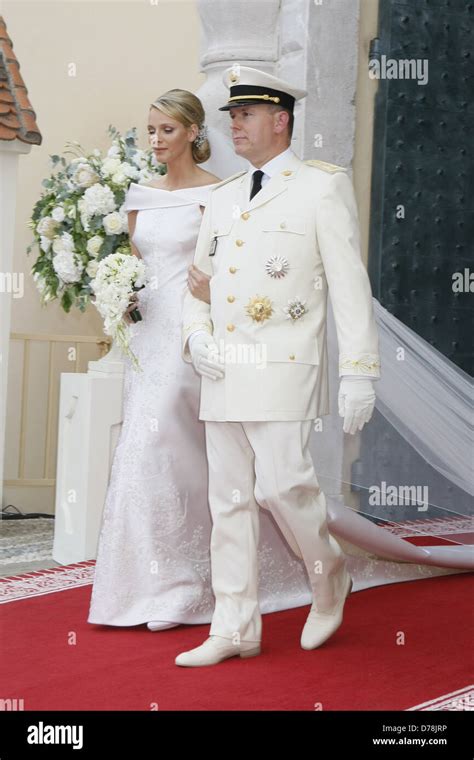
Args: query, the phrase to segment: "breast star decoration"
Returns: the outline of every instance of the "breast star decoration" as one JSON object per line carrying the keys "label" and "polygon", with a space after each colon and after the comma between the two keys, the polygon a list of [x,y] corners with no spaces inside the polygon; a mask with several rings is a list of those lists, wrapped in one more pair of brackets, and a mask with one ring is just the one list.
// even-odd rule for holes
{"label": "breast star decoration", "polygon": [[271,301],[267,296],[256,295],[250,299],[246,307],[247,314],[256,322],[263,322],[271,317],[273,313],[273,309]]}
{"label": "breast star decoration", "polygon": [[285,313],[287,318],[291,319],[295,321],[303,317],[308,311],[306,307],[306,300],[304,301],[298,298],[288,299],[288,304],[283,310]]}
{"label": "breast star decoration", "polygon": [[276,279],[283,278],[287,274],[289,266],[288,260],[286,258],[278,256],[272,256],[267,260],[265,265],[267,274]]}

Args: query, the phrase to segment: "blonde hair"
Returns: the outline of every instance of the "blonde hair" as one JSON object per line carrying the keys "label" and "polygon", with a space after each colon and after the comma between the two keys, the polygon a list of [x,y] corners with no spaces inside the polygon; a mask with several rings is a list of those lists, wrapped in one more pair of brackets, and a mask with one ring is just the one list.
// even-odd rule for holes
{"label": "blonde hair", "polygon": [[[187,128],[196,123],[199,128],[204,124],[205,116],[205,112],[202,104],[199,98],[189,91],[178,89],[173,89],[166,92],[155,100],[150,106],[157,108],[168,116],[177,120]],[[211,154],[210,145],[208,139],[204,138],[198,147],[194,142],[191,144],[193,160],[197,163],[202,163],[208,160]]]}

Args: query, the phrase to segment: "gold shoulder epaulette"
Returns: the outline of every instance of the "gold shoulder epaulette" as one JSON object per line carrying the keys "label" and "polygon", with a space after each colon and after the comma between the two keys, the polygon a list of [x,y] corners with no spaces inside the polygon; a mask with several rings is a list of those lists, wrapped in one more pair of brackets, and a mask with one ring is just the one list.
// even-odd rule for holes
{"label": "gold shoulder epaulette", "polygon": [[241,171],[236,173],[237,174],[232,175],[218,183],[215,187],[212,188],[211,192],[213,192],[224,185],[248,172],[245,170]]}
{"label": "gold shoulder epaulette", "polygon": [[346,171],[348,170],[344,167],[336,165],[326,162],[318,160],[306,160],[304,163],[308,165],[313,166],[327,172],[333,173],[339,171]]}

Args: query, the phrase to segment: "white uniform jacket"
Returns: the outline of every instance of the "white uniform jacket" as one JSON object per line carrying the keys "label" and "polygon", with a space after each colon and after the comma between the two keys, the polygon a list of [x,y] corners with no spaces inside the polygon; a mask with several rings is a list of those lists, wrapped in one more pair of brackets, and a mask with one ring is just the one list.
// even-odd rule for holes
{"label": "white uniform jacket", "polygon": [[327,297],[329,292],[335,317],[339,350],[339,375],[355,374],[375,378],[380,377],[380,362],[369,278],[361,258],[358,216],[352,182],[343,168],[317,161],[305,162],[290,153],[287,168],[272,177],[249,202],[251,171],[241,172],[219,183],[210,193],[197,242],[194,264],[210,276],[211,305],[194,298],[187,287],[183,297],[182,354],[185,361],[191,361],[187,340],[191,333],[201,328],[213,334],[222,360],[226,362],[224,379],[202,379],[199,419],[218,421],[296,420],[314,419],[329,413],[326,325]]}

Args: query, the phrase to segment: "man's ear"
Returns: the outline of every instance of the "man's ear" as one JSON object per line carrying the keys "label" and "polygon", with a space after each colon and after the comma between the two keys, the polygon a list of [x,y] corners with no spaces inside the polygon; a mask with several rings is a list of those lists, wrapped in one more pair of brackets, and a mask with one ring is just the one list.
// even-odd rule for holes
{"label": "man's ear", "polygon": [[277,118],[277,130],[279,133],[285,131],[289,122],[290,117],[287,111],[283,110],[276,112]]}

